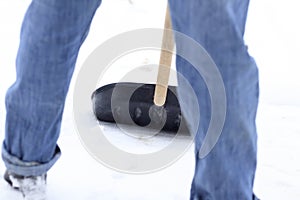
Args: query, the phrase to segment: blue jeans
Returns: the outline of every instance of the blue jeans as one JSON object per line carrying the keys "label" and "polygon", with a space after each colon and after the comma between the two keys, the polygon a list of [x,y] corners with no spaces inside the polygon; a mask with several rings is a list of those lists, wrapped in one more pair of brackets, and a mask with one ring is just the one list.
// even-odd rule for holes
{"label": "blue jeans", "polygon": [[[257,199],[252,191],[256,166],[257,140],[255,120],[258,101],[258,71],[255,62],[249,55],[243,39],[249,1],[245,0],[192,0],[180,1],[170,0],[169,2],[174,30],[184,33],[195,40],[204,47],[216,64],[223,80],[226,94],[226,116],[224,126],[219,139],[213,149],[204,159],[200,159],[198,154],[208,128],[211,118],[211,97],[205,82],[201,76],[194,67],[181,57],[177,56],[176,63],[177,71],[183,75],[189,81],[195,92],[197,97],[201,115],[199,124],[195,123],[190,123],[190,129],[196,132],[195,139],[195,171],[191,191],[191,199]],[[186,94],[186,88],[182,87],[179,80],[179,97],[181,97],[181,106],[185,116],[191,121],[194,108],[189,105],[189,98]],[[183,49],[185,44],[175,44]]]}
{"label": "blue jeans", "polygon": [[[177,56],[177,70],[186,77],[193,87],[197,96],[202,115],[200,124],[190,124],[191,129],[196,131],[195,142],[196,158],[195,174],[192,185],[191,194],[191,199],[255,199],[252,190],[256,164],[256,133],[255,120],[258,98],[258,81],[257,68],[254,61],[248,54],[243,38],[245,24],[248,6],[248,0],[194,0],[178,1],[170,0],[171,15],[174,29],[191,37],[205,48],[217,65],[223,79],[227,97],[227,109],[224,127],[217,143],[209,155],[202,159],[197,156],[210,119],[210,104],[209,93],[202,78],[190,64],[181,57]],[[47,172],[57,160],[61,153],[56,143],[59,136],[65,99],[74,68],[79,49],[87,35],[94,14],[102,0],[71,0],[33,0],[28,9],[23,22],[20,44],[16,62],[17,80],[7,91],[6,100],[7,115],[6,120],[6,132],[2,150],[2,156],[8,170],[21,175],[39,175]],[[194,117],[189,115],[188,109],[192,109],[183,97],[180,103],[188,120]],[[179,83],[179,96],[184,96],[184,89]]]}

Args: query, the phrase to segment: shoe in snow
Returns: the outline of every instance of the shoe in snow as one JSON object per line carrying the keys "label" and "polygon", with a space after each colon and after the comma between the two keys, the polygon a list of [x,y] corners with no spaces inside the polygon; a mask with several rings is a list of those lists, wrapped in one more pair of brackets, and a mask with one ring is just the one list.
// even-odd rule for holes
{"label": "shoe in snow", "polygon": [[45,174],[38,176],[24,176],[13,173],[7,170],[4,175],[4,178],[7,182],[10,185],[15,189],[19,190],[22,193],[25,200],[46,200],[46,174]]}

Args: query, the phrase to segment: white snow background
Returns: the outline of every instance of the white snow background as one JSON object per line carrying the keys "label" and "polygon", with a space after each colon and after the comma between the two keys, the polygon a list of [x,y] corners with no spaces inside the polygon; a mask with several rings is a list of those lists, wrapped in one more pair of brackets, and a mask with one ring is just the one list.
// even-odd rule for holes
{"label": "white snow background", "polygon": [[[300,50],[299,3],[295,0],[280,1],[276,0],[251,0],[245,37],[251,55],[255,58],[260,70],[260,102],[257,119],[258,139],[258,163],[254,191],[262,200],[279,200],[283,199],[294,200],[300,199],[300,104],[300,67],[299,54]],[[50,200],[60,200],[64,199],[83,200],[89,199],[120,200],[144,199],[173,200],[188,199],[194,167],[193,152],[193,147],[175,164],[165,169],[155,173],[143,175],[130,175],[116,172],[103,166],[92,158],[82,146],[75,130],[72,114],[72,103],[74,83],[79,69],[86,58],[96,47],[109,38],[122,32],[140,28],[162,28],[164,20],[166,1],[158,0],[147,1],[143,0],[104,0],[93,21],[89,36],[81,48],[74,76],[66,103],[61,134],[59,141],[63,154],[61,158],[48,174],[48,196]],[[0,141],[4,136],[5,112],[4,99],[6,90],[13,82],[15,78],[15,69],[14,64],[19,41],[19,32],[23,16],[30,1],[26,0],[0,0],[0,128]],[[1,178],[5,170],[4,164],[0,161],[0,200],[17,200],[22,199],[21,195],[9,187]],[[157,62],[157,55],[148,55],[146,51],[142,56],[137,57],[133,62],[143,64]],[[120,76],[126,71],[113,70],[114,76],[109,76],[106,82],[116,82]],[[105,126],[104,129],[115,134],[116,130],[113,126]],[[153,142],[141,145],[148,146],[157,145]],[[128,145],[126,140],[119,142],[124,146]],[[128,63],[124,69],[129,69],[130,63]]]}

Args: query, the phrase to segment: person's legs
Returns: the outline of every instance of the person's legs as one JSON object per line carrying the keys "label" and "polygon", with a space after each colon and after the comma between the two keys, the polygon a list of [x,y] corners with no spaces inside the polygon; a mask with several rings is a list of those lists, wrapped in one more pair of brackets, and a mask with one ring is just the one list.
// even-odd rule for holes
{"label": "person's legs", "polygon": [[[196,132],[195,140],[196,162],[195,173],[191,190],[191,199],[208,200],[231,199],[248,200],[257,198],[253,195],[253,184],[256,166],[256,152],[257,148],[256,143],[257,137],[256,132],[255,119],[258,101],[258,72],[257,67],[254,61],[249,55],[243,39],[248,6],[248,0],[191,0],[181,1],[169,0],[172,21],[174,29],[187,35],[203,46],[210,55],[216,64],[223,79],[224,83],[227,101],[226,118],[222,133],[217,143],[211,152],[203,159],[199,159],[199,151],[206,133],[211,117],[211,107],[210,94],[202,77],[188,62],[177,55],[177,68],[178,72],[184,75],[191,84],[197,96],[200,109],[200,125],[196,124],[190,124],[190,128]],[[188,121],[192,121],[193,108],[187,103],[189,95],[185,94],[186,89],[182,87],[179,79],[179,97],[183,112]],[[180,41],[176,40],[177,49],[180,50],[185,44]]]}
{"label": "person's legs", "polygon": [[17,77],[15,82],[8,90],[6,96],[6,107],[7,111],[5,132],[5,138],[2,149],[2,156],[8,170],[13,173],[25,176],[38,176],[47,172],[56,161],[60,155],[60,151],[56,143],[59,135],[64,104],[69,85],[80,46],[86,37],[94,14],[102,0],[33,0],[30,5],[25,15],[21,31],[20,44],[16,62]]}

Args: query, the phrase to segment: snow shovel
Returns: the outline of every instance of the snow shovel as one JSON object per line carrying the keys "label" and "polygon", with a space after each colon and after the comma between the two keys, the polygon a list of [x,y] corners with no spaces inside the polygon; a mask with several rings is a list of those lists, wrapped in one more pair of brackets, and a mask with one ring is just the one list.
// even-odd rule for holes
{"label": "snow shovel", "polygon": [[171,30],[172,28],[169,11],[167,6],[162,44],[157,80],[156,84],[135,83],[127,82],[114,83],[103,86],[94,91],[92,95],[93,111],[98,121],[133,125],[137,125],[143,127],[160,130],[169,133],[177,133],[181,124],[181,131],[184,130],[187,134],[186,122],[182,116],[180,106],[177,97],[176,86],[168,86],[172,56],[172,52],[174,45],[173,36]]}

